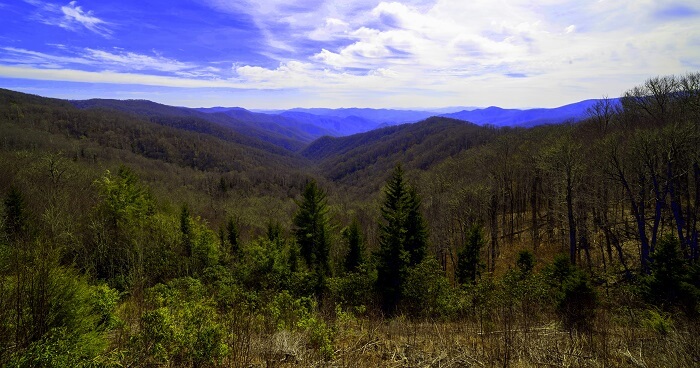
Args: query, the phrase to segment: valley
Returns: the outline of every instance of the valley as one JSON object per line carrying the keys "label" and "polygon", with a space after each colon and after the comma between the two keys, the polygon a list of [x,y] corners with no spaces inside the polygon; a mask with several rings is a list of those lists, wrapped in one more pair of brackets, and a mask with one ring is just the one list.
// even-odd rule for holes
{"label": "valley", "polygon": [[356,108],[332,109],[246,110],[239,107],[183,108],[142,100],[60,100],[0,89],[0,226],[0,366],[168,366],[172,367],[417,366],[694,366],[700,359],[696,341],[700,296],[698,225],[700,210],[700,73],[648,78],[618,98],[587,100],[553,109],[516,110],[493,107],[452,112]]}

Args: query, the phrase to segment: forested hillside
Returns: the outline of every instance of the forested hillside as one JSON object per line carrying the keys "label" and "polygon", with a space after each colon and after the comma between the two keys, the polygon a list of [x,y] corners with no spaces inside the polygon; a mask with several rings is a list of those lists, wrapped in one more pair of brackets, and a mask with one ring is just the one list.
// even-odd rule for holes
{"label": "forested hillside", "polygon": [[691,367],[699,363],[700,275],[698,225],[700,210],[700,73],[652,78],[616,99],[598,99],[581,122],[522,128],[499,128],[439,117],[343,137],[322,137],[312,142],[302,128],[281,124],[277,135],[219,111],[207,113],[140,101],[64,101],[0,90],[0,365],[16,367],[57,366],[281,367],[312,366],[658,366]]}
{"label": "forested hillside", "polygon": [[[290,151],[295,151],[322,134],[315,135],[304,132],[288,123],[284,125],[265,116],[261,117],[243,114],[233,114],[229,111],[218,111],[211,113],[202,112],[198,110],[164,105],[144,100],[114,100],[94,99],[81,101],[70,101],[73,105],[81,109],[100,109],[115,110],[153,121],[171,125],[176,124],[184,125],[187,130],[187,124],[194,129],[205,129],[214,130],[211,125],[219,125],[235,132],[239,135],[253,138],[279,146]],[[242,115],[245,120],[237,118]],[[199,128],[202,126],[210,126],[206,128]]]}

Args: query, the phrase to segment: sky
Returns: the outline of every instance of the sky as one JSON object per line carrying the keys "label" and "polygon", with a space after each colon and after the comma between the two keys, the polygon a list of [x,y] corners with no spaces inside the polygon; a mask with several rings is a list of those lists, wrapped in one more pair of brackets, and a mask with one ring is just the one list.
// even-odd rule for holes
{"label": "sky", "polygon": [[106,98],[150,100],[166,104],[191,107],[236,106],[254,109],[282,109],[300,107],[434,108],[451,106],[554,107],[590,98],[615,97],[651,77],[700,71],[700,1],[634,0],[420,0],[398,1],[359,0],[351,1],[306,0],[132,0],[110,1],[0,0],[0,87],[50,97],[70,99]]}

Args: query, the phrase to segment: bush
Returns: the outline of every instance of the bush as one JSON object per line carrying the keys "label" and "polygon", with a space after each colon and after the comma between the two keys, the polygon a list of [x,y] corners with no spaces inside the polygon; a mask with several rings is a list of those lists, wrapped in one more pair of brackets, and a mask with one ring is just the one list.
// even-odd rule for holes
{"label": "bush", "polygon": [[345,276],[332,278],[328,279],[329,291],[329,297],[334,303],[338,303],[345,307],[357,307],[370,304],[372,302],[374,287],[377,276],[376,271],[367,270],[366,265],[361,265],[356,272],[348,272]]}
{"label": "bush", "polygon": [[131,359],[140,364],[163,364],[181,366],[216,366],[228,353],[228,348],[225,343],[226,335],[215,307],[216,303],[207,294],[206,289],[199,280],[188,278],[174,279],[166,285],[159,284],[147,291],[147,300],[154,308],[145,312],[141,318],[142,330],[131,339]]}
{"label": "bush", "polygon": [[597,294],[588,277],[584,272],[571,265],[566,255],[558,255],[555,259],[552,265],[547,268],[546,273],[554,290],[556,310],[561,319],[564,326],[569,330],[590,331],[591,326],[597,305]]}
{"label": "bush", "polygon": [[403,306],[410,315],[416,317],[448,317],[454,315],[457,310],[457,304],[454,299],[454,293],[437,260],[432,257],[427,257],[424,261],[420,263],[415,267],[409,269],[403,289]]}
{"label": "bush", "polygon": [[680,305],[688,314],[695,315],[698,311],[698,303],[700,299],[700,292],[694,283],[694,268],[689,268],[682,257],[678,239],[667,234],[659,240],[651,257],[652,261],[649,266],[650,274],[641,279],[641,292],[647,301],[667,309]]}

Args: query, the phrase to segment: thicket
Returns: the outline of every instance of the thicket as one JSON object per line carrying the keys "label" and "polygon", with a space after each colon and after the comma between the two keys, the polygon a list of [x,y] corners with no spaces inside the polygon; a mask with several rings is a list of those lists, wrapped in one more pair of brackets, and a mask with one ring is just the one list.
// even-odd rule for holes
{"label": "thicket", "polygon": [[[1,116],[0,180],[0,366],[280,366],[475,365],[655,365],[692,366],[700,360],[697,344],[700,280],[697,225],[700,166],[700,75],[653,78],[626,93],[620,101],[602,99],[584,123],[519,130],[487,130],[491,137],[418,170],[410,158],[389,173],[377,169],[371,181],[383,181],[382,190],[366,201],[347,201],[342,185],[292,165],[297,159],[265,152],[238,159],[217,151],[234,143],[199,135],[121,115],[107,116],[77,111],[60,102],[3,93]],[[162,133],[161,148],[181,139],[196,137],[205,143],[186,160],[180,154],[155,157],[137,146],[104,142],[111,133],[125,142],[143,142]]]}

